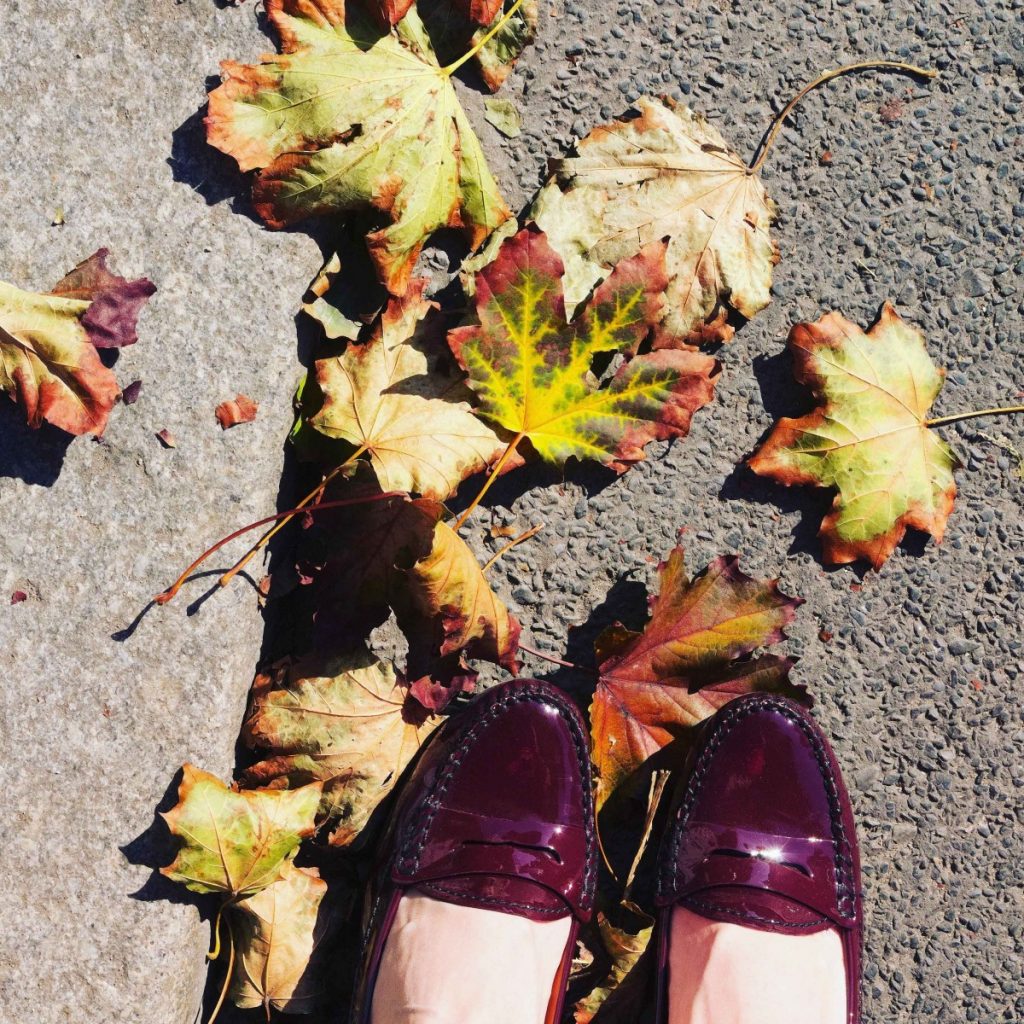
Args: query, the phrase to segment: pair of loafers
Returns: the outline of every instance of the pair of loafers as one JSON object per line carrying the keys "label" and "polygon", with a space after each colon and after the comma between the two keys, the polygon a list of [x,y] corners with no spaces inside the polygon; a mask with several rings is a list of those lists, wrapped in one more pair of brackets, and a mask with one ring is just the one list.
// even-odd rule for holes
{"label": "pair of loafers", "polygon": [[[569,937],[555,981],[544,1024],[560,1024],[579,925],[591,917],[597,873],[597,851],[587,730],[576,706],[561,691],[537,680],[518,680],[490,689],[446,723],[429,744],[398,801],[385,842],[391,855],[366,920],[363,959],[352,1012],[352,1024],[369,1024],[374,984],[401,897],[412,889],[449,903],[506,912],[543,922],[572,915]],[[834,927],[842,939],[847,991],[847,1024],[859,1024],[862,923],[859,856],[851,806],[834,756],[819,727],[805,710],[782,697],[755,694],[734,699],[704,725],[676,792],[659,854],[657,894],[657,1021],[667,1021],[670,916],[676,904],[710,919],[783,934],[807,934]]]}

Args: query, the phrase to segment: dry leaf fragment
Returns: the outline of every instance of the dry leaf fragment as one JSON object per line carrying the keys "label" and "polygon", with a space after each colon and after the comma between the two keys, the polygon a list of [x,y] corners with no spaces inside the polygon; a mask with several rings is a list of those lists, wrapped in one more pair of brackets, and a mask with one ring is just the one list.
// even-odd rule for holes
{"label": "dry leaf fragment", "polygon": [[489,97],[484,100],[485,119],[507,138],[517,138],[521,133],[521,127],[522,119],[518,107],[509,99],[493,97]]}
{"label": "dry leaf fragment", "polygon": [[329,930],[327,916],[321,908],[328,887],[315,868],[299,868],[287,861],[278,880],[232,907],[233,934],[237,949],[231,992],[235,1005],[243,1009],[263,1007],[269,1019],[270,1009],[296,1014],[311,1013],[327,990],[326,973],[315,958]]}
{"label": "dry leaf fragment", "polygon": [[443,500],[453,493],[461,481],[492,463],[504,446],[502,439],[473,413],[470,400],[473,396],[445,346],[443,320],[434,304],[422,297],[426,281],[416,281],[403,299],[392,299],[365,344],[350,344],[341,355],[316,361],[316,378],[323,395],[323,406],[308,422],[322,433],[367,450],[382,489],[400,490]]}
{"label": "dry leaf fragment", "polygon": [[327,338],[333,340],[341,339],[354,340],[358,337],[362,327],[362,323],[345,315],[337,305],[327,297],[341,270],[340,256],[335,252],[325,263],[308,288],[311,298],[303,304],[302,308],[305,313],[321,324]]}
{"label": "dry leaf fragment", "polygon": [[28,597],[27,592],[20,590],[16,590],[12,592],[10,599],[10,604],[13,605],[27,601]]}
{"label": "dry leaf fragment", "polygon": [[728,147],[716,127],[685,107],[641,97],[635,104],[640,116],[596,128],[577,145],[577,155],[556,162],[551,180],[537,196],[530,213],[565,264],[565,292],[568,309],[573,310],[613,266],[661,238],[669,238],[666,260],[668,283],[663,317],[671,335],[694,342],[727,341],[734,332],[728,321],[730,310],[750,319],[769,303],[773,267],[778,261],[778,251],[768,231],[777,213],[758,176],[749,172],[746,163]]}
{"label": "dry leaf fragment", "polygon": [[244,394],[239,393],[233,400],[225,400],[218,405],[214,413],[222,430],[244,423],[250,422],[255,419],[258,409],[258,403]]}
{"label": "dry leaf fragment", "polygon": [[595,763],[598,771],[597,798],[598,807],[653,754],[741,693],[767,690],[804,698],[803,690],[789,683],[790,660],[769,654],[747,661],[753,651],[779,642],[802,600],[781,594],[775,581],[758,582],[740,572],[736,556],[718,557],[693,581],[686,575],[682,548],[676,547],[660,568],[660,592],[651,599],[651,618],[640,633],[615,625],[598,637],[595,647],[599,664],[599,680],[590,711]]}
{"label": "dry leaf fragment", "polygon": [[262,789],[233,791],[216,777],[186,763],[175,807],[162,815],[172,834],[183,841],[174,862],[160,872],[197,893],[220,893],[228,898],[255,894],[281,877],[285,862],[293,857],[302,839],[311,834],[322,787],[318,782],[291,791]]}
{"label": "dry leaf fragment", "polygon": [[124,405],[133,405],[140,397],[143,385],[141,378],[133,381],[124,388],[121,393],[121,400]]}
{"label": "dry leaf fragment", "polygon": [[[645,994],[645,985],[636,983],[636,979],[630,977],[649,945],[653,932],[653,926],[641,929],[637,935],[616,927],[600,912],[597,916],[598,930],[611,963],[608,977],[585,997],[576,1003],[574,1017],[575,1024],[588,1024],[596,1019],[600,1021],[611,1019],[609,1012],[613,1005],[608,1002],[615,992],[619,1001],[628,1001],[636,1013]],[[631,994],[623,987],[630,979]],[[608,1009],[598,1017],[599,1010],[607,1004]],[[625,1013],[622,1019],[633,1019],[629,1013]]]}
{"label": "dry leaf fragment", "polygon": [[879,116],[883,123],[887,124],[891,124],[901,119],[904,113],[905,106],[902,100],[896,97],[892,97],[883,103],[879,108]]}
{"label": "dry leaf fragment", "polygon": [[348,846],[358,837],[375,809],[390,792],[407,765],[439,722],[408,701],[410,686],[394,668],[363,651],[330,659],[316,666],[297,664],[257,681],[243,735],[250,746],[271,750],[272,755],[246,771],[246,783],[297,786],[316,780],[324,785],[319,815],[331,822],[331,845]]}
{"label": "dry leaf fragment", "polygon": [[835,489],[835,501],[820,530],[825,561],[845,564],[863,558],[879,569],[911,527],[925,531],[940,542],[957,493],[952,470],[960,464],[952,449],[928,427],[926,415],[942,386],[945,373],[930,361],[922,334],[902,320],[890,303],[885,303],[878,322],[866,333],[836,312],[828,313],[817,322],[794,325],[788,340],[797,380],[810,388],[819,405],[812,413],[797,419],[781,418],[749,464],[756,473],[774,478],[787,485],[810,484]]}
{"label": "dry leaf fragment", "polygon": [[176,439],[168,429],[164,428],[154,434],[155,435],[163,447],[172,449],[177,447]]}
{"label": "dry leaf fragment", "polygon": [[282,227],[312,215],[369,210],[379,215],[385,225],[368,236],[369,249],[384,285],[395,295],[405,294],[414,264],[428,235],[443,227],[461,228],[473,248],[510,215],[452,85],[449,72],[438,64],[432,43],[415,8],[385,35],[355,10],[345,11],[343,0],[267,0],[267,14],[280,36],[283,52],[255,66],[224,62],[225,83],[210,95],[207,129],[210,143],[235,158],[242,170],[259,169],[252,193],[256,210],[271,227]]}
{"label": "dry leaf fragment", "polygon": [[101,249],[77,266],[47,294],[30,293],[0,281],[0,388],[24,407],[29,425],[38,428],[44,420],[73,434],[101,434],[120,392],[113,372],[101,362],[96,347],[121,347],[137,341],[135,325],[139,310],[156,288],[147,280],[128,281],[111,273],[106,266],[107,250]]}
{"label": "dry leaf fragment", "polygon": [[653,352],[625,360],[606,385],[596,387],[590,382],[595,357],[603,353],[634,353],[660,319],[665,282],[663,245],[658,242],[619,264],[570,324],[563,296],[563,264],[542,233],[527,228],[503,244],[495,260],[476,275],[475,304],[478,323],[451,331],[448,340],[480,401],[480,414],[528,442],[543,459],[561,465],[569,458],[595,459],[621,473],[644,458],[644,446],[651,440],[685,436],[693,413],[712,399],[718,366],[715,360],[687,347]]}

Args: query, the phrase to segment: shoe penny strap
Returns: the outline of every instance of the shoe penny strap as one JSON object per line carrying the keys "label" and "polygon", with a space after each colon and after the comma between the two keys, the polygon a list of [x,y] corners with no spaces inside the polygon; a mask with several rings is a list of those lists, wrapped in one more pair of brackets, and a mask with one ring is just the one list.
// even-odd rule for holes
{"label": "shoe penny strap", "polygon": [[658,902],[662,906],[681,901],[713,899],[712,889],[760,889],[800,905],[839,927],[850,928],[857,924],[854,902],[841,899],[835,843],[829,838],[780,836],[732,826],[690,820],[676,838],[674,884],[671,891],[661,893]]}
{"label": "shoe penny strap", "polygon": [[[407,837],[393,866],[392,877],[395,883],[405,886],[421,885],[459,878],[506,879],[538,886],[557,897],[563,913],[568,910],[586,919],[587,911],[578,866],[587,860],[587,838],[583,828],[528,819],[514,821],[443,806],[434,806],[418,824],[417,835]],[[522,885],[516,884],[505,888],[520,889]]]}

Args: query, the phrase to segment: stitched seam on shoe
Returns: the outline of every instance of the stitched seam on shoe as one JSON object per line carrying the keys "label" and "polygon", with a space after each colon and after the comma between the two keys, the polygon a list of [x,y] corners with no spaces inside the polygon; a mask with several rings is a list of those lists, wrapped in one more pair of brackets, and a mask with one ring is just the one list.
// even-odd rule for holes
{"label": "stitched seam on shoe", "polygon": [[843,918],[856,921],[856,899],[850,841],[846,833],[837,783],[821,742],[816,733],[800,715],[780,699],[768,695],[744,702],[732,711],[728,705],[722,713],[723,718],[704,747],[690,776],[672,830],[669,843],[670,856],[662,862],[658,887],[660,899],[670,894],[677,897],[676,868],[683,831],[714,753],[735,726],[751,713],[767,709],[780,713],[799,727],[809,741],[825,783],[826,796],[829,804],[834,849],[836,909]]}
{"label": "stitched seam on shoe", "polygon": [[752,920],[761,923],[773,926],[796,930],[815,928],[830,924],[830,918],[822,917],[815,921],[803,923],[791,923],[758,914],[756,911],[737,911],[688,896],[680,902],[686,907],[698,907],[710,913],[723,915],[746,921]]}
{"label": "stitched seam on shoe", "polygon": [[478,734],[508,707],[526,700],[538,700],[551,705],[561,712],[570,732],[579,769],[584,802],[585,862],[579,904],[588,911],[592,905],[596,870],[596,839],[593,826],[593,799],[590,778],[589,750],[581,730],[576,708],[558,694],[546,688],[527,686],[503,694],[481,715],[466,722],[450,741],[455,752],[440,772],[432,790],[424,800],[418,815],[411,818],[401,842],[395,863],[399,871],[408,876],[414,875],[419,869],[421,856],[434,820],[449,785]]}
{"label": "stitched seam on shoe", "polygon": [[500,898],[480,896],[466,893],[461,890],[453,889],[436,882],[427,882],[418,884],[417,888],[431,892],[437,892],[453,898],[470,902],[523,910],[554,917],[562,917],[566,916],[564,908],[551,908],[525,901],[517,901]]}

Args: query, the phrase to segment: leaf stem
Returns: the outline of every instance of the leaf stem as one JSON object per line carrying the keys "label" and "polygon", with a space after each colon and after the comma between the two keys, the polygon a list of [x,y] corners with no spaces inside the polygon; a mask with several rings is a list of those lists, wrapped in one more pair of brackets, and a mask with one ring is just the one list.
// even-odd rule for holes
{"label": "leaf stem", "polygon": [[225,1001],[231,981],[235,958],[235,946],[232,928],[229,919],[225,919],[228,936],[228,943],[229,955],[224,982],[217,1002],[206,1024],[214,1024]]}
{"label": "leaf stem", "polygon": [[495,35],[505,26],[518,10],[522,4],[523,0],[516,0],[504,15],[468,52],[451,64],[440,69],[442,74],[449,77],[462,66],[480,52]]}
{"label": "leaf stem", "polygon": [[245,568],[258,552],[265,548],[272,538],[289,523],[295,514],[322,494],[328,483],[344,469],[356,461],[367,449],[366,445],[362,446],[347,459],[332,470],[321,480],[318,486],[299,502],[293,515],[285,516],[259,539],[217,582],[222,587],[227,586],[236,575]]}
{"label": "leaf stem", "polygon": [[529,529],[512,540],[497,551],[483,566],[481,571],[485,573],[507,552],[522,543],[531,538],[545,528],[543,523]]}
{"label": "leaf stem", "polygon": [[[218,541],[195,560],[170,587],[153,598],[154,602],[162,605],[172,600],[195,569],[211,556],[240,535],[275,521],[288,517],[293,517],[304,508],[300,506],[262,519],[244,526]],[[405,496],[404,492],[391,491],[357,498],[318,503],[304,507],[311,513],[332,508],[346,507]]]}
{"label": "leaf stem", "polygon": [[565,660],[561,659],[538,650],[520,641],[518,645],[519,649],[534,656],[565,668],[571,669],[590,674],[596,674],[596,670]]}
{"label": "leaf stem", "polygon": [[214,938],[213,947],[207,954],[207,959],[213,961],[219,958],[221,949],[221,930],[220,932],[224,904],[222,903],[218,908],[214,924]]}
{"label": "leaf stem", "polygon": [[883,60],[875,60],[845,65],[824,73],[801,89],[797,94],[774,119],[770,128],[755,153],[755,157],[748,168],[748,174],[756,174],[764,163],[768,153],[785,120],[800,101],[811,91],[817,87],[847,73],[873,68],[900,71],[930,79],[938,75],[937,71],[923,68],[907,63]]}
{"label": "leaf stem", "polygon": [[525,432],[520,432],[510,442],[505,450],[491,469],[490,474],[480,491],[454,524],[453,528],[456,532],[461,528],[490,489],[508,460],[515,452],[519,444],[525,436]]}
{"label": "leaf stem", "polygon": [[964,420],[996,415],[1008,415],[1024,413],[1024,405],[1014,405],[1016,406],[995,407],[949,415],[924,421],[926,426],[933,427]]}

